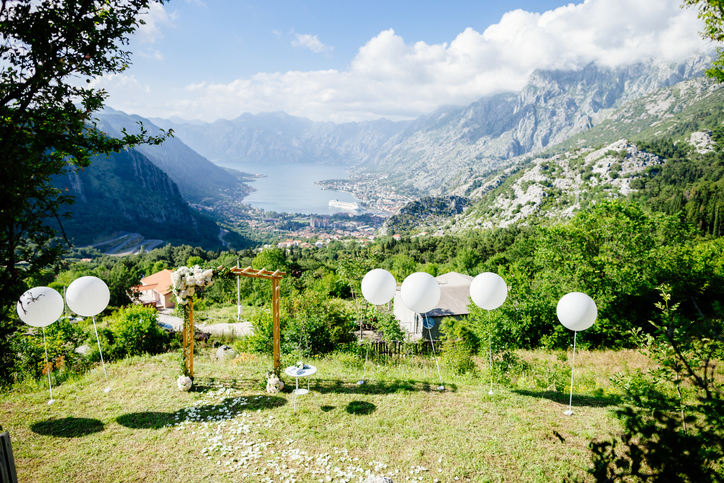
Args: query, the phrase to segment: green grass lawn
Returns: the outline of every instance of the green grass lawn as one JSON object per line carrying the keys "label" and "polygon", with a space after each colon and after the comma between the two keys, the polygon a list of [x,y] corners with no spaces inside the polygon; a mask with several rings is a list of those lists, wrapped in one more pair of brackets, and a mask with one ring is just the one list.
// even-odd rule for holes
{"label": "green grass lawn", "polygon": [[492,397],[484,359],[479,360],[480,376],[453,376],[441,365],[445,391],[436,391],[439,381],[434,359],[415,358],[379,365],[372,361],[367,367],[366,385],[355,384],[362,376],[362,362],[346,353],[308,361],[319,369],[311,379],[311,393],[297,398],[295,413],[290,389],[295,380],[285,376],[287,386],[281,394],[268,395],[261,384],[272,359],[245,354],[235,361],[213,361],[210,349],[195,358],[195,389],[181,393],[177,388],[180,353],[129,359],[106,366],[108,383],[101,368],[53,388],[55,403],[50,406],[47,384],[0,396],[0,424],[11,435],[19,482],[238,481],[359,482],[371,475],[391,477],[395,482],[420,481],[560,481],[568,475],[584,479],[590,458],[587,446],[591,439],[606,438],[620,428],[612,412],[620,400],[607,379],[615,372],[648,364],[636,351],[577,353],[572,417],[562,414],[568,405],[567,361],[563,355],[540,352],[518,353],[531,364],[529,371],[517,374],[506,384],[496,384]]}

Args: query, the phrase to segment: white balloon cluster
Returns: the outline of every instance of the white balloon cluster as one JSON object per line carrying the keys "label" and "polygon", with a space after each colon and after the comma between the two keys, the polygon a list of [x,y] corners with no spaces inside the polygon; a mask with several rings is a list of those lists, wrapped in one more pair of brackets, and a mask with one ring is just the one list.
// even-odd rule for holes
{"label": "white balloon cluster", "polygon": [[172,287],[174,295],[178,304],[183,305],[188,304],[189,300],[194,294],[196,290],[212,285],[213,269],[202,270],[198,265],[191,268],[185,267],[181,267],[171,273]]}

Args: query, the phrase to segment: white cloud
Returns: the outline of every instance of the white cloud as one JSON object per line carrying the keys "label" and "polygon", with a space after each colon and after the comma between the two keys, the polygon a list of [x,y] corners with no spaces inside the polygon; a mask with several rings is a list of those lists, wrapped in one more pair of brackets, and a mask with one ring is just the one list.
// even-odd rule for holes
{"label": "white cloud", "polygon": [[295,40],[292,41],[292,45],[296,47],[301,47],[306,48],[316,53],[328,52],[334,49],[333,48],[324,44],[320,41],[316,35],[304,34],[295,34]]}
{"label": "white cloud", "polygon": [[142,57],[156,60],[160,61],[164,58],[162,53],[158,50],[150,47],[143,50],[138,51],[137,54]]}
{"label": "white cloud", "polygon": [[[698,37],[702,26],[694,10],[679,9],[680,0],[587,0],[579,5],[570,4],[541,14],[517,10],[506,13],[498,23],[481,32],[468,28],[451,41],[442,44],[408,43],[391,29],[381,32],[360,48],[347,70],[301,71],[261,73],[225,84],[203,83],[186,87],[183,99],[170,99],[163,105],[157,104],[160,97],[148,100],[155,115],[173,115],[210,120],[236,117],[244,112],[282,111],[318,120],[341,121],[375,119],[384,116],[392,119],[413,118],[446,104],[465,105],[491,93],[521,89],[534,69],[577,69],[595,61],[606,66],[626,65],[654,57],[669,61],[681,61],[694,53],[707,51],[712,47]],[[296,35],[295,45],[319,52],[329,48],[312,35]]]}
{"label": "white cloud", "polygon": [[142,43],[153,43],[164,37],[161,30],[164,26],[173,26],[173,21],[175,18],[175,14],[169,14],[165,9],[163,5],[154,2],[149,5],[149,10],[139,17],[145,22],[136,31],[136,38]]}

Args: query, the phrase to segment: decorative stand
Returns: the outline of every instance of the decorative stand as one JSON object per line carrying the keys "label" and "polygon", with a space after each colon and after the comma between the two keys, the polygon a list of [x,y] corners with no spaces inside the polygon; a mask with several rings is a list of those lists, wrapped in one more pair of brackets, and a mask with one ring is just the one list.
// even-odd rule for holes
{"label": "decorative stand", "polygon": [[[309,365],[305,365],[305,369],[301,369],[295,366],[291,366],[284,370],[286,375],[293,377],[295,377],[295,389],[293,392],[293,396],[294,412],[296,412],[296,398],[299,396],[305,395],[309,393],[309,383],[309,377],[317,372],[317,368],[313,366]],[[298,384],[299,377],[307,377],[307,381],[308,385],[307,389],[299,389]]]}

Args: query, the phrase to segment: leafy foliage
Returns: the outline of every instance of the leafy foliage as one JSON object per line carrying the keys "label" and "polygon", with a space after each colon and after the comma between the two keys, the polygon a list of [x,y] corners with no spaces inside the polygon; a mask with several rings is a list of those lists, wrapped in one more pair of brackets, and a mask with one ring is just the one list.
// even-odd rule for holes
{"label": "leafy foliage", "polygon": [[114,343],[109,352],[115,359],[131,356],[146,354],[158,354],[168,350],[170,342],[170,335],[157,324],[157,312],[155,308],[136,305],[128,307],[119,309],[111,317],[110,327],[114,335]]}
{"label": "leafy foliage", "polygon": [[[641,375],[629,395],[632,404],[616,412],[624,425],[624,430],[617,440],[591,442],[593,467],[589,472],[599,481],[662,481],[683,481],[698,482],[721,481],[724,471],[724,410],[721,382],[714,378],[714,364],[724,356],[723,328],[721,308],[717,305],[718,319],[709,319],[703,316],[693,322],[678,313],[678,304],[670,305],[671,297],[665,285],[661,290],[663,302],[658,304],[661,314],[658,321],[653,322],[657,329],[654,335],[639,335],[650,356],[661,366],[646,377]],[[682,393],[685,380],[695,393],[694,404],[686,403]],[[661,389],[672,385],[676,394],[672,397]]]}
{"label": "leafy foliage", "polygon": [[[0,205],[0,257],[3,261],[0,271],[0,344],[5,344],[12,329],[6,316],[26,287],[26,280],[49,267],[57,268],[64,249],[49,221],[59,222],[72,199],[52,185],[52,178],[88,166],[92,155],[113,152],[140,143],[160,143],[165,136],[149,137],[145,131],[118,139],[109,138],[97,129],[92,119],[93,112],[100,110],[107,95],[104,91],[85,87],[79,80],[91,81],[95,77],[123,71],[129,65],[130,53],[122,49],[139,23],[138,15],[150,6],[151,0],[124,0],[72,2],[21,0],[0,3],[0,61],[3,66],[0,76]],[[8,346],[2,346],[0,353],[6,353]]]}

